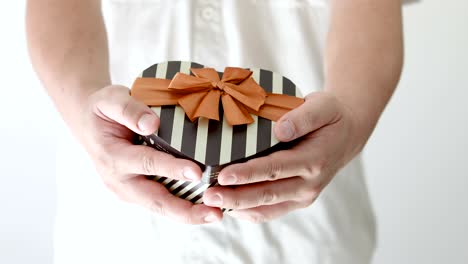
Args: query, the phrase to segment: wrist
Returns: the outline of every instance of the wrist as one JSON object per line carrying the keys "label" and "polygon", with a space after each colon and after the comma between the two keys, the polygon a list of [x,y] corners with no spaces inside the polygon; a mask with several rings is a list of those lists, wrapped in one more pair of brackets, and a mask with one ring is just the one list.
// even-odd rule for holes
{"label": "wrist", "polygon": [[99,90],[108,85],[108,83],[103,81],[87,82],[78,81],[74,82],[67,82],[67,84],[62,85],[57,89],[53,89],[56,91],[61,91],[50,95],[54,102],[57,109],[65,122],[73,131],[80,130],[83,125],[83,116],[86,116],[92,109],[92,96]]}
{"label": "wrist", "polygon": [[109,80],[94,80],[92,81],[79,81],[70,83],[68,86],[70,90],[69,98],[70,102],[74,102],[76,105],[81,106],[88,105],[91,97],[94,94],[103,88],[112,84]]}
{"label": "wrist", "polygon": [[361,152],[374,129],[380,115],[380,111],[377,110],[369,105],[367,105],[354,96],[342,94],[338,91],[329,88],[324,90],[336,98],[339,103],[343,117],[349,120],[350,127],[349,132],[351,135],[351,155],[354,156]]}

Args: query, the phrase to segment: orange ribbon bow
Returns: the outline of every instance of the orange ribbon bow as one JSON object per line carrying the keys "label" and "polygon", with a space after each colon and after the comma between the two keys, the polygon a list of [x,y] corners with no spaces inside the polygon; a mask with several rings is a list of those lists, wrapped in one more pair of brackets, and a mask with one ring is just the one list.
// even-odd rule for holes
{"label": "orange ribbon bow", "polygon": [[178,72],[172,80],[153,78],[137,78],[132,87],[131,94],[134,98],[141,101],[149,106],[180,105],[192,122],[199,117],[203,117],[219,121],[219,101],[221,100],[227,122],[231,125],[249,124],[254,121],[249,112],[270,120],[276,121],[287,112],[302,104],[304,100],[297,97],[281,94],[268,93],[251,78],[252,72],[243,68],[226,67],[221,79],[214,68],[192,68],[191,70],[194,76]]}

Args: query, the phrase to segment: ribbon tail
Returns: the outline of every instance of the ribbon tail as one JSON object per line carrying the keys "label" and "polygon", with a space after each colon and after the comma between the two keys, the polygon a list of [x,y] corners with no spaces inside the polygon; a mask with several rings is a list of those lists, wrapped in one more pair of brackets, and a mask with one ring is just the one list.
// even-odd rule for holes
{"label": "ribbon tail", "polygon": [[212,68],[191,68],[191,72],[198,78],[201,78],[209,80],[212,82],[216,82],[220,80],[219,76],[216,70]]}
{"label": "ribbon tail", "polygon": [[178,72],[169,83],[168,88],[178,93],[183,93],[187,94],[190,93],[207,91],[212,88],[211,81],[204,78],[200,78],[183,73]]}
{"label": "ribbon tail", "polygon": [[254,110],[255,109],[248,108],[249,112],[259,116],[273,121],[277,121],[285,114],[295,108],[301,105],[304,101],[304,99],[292,96],[280,94],[268,94],[264,105],[262,105],[258,111]]}
{"label": "ribbon tail", "polygon": [[230,95],[226,94],[223,94],[221,98],[224,111],[224,115],[229,125],[233,126],[236,125],[250,124],[254,122],[254,121],[249,112],[242,104],[233,99]]}
{"label": "ribbon tail", "polygon": [[176,105],[178,101],[184,94],[174,93],[168,88],[170,80],[154,78],[137,78],[133,84],[130,92],[131,96],[137,100],[142,102],[149,106],[175,105]]}

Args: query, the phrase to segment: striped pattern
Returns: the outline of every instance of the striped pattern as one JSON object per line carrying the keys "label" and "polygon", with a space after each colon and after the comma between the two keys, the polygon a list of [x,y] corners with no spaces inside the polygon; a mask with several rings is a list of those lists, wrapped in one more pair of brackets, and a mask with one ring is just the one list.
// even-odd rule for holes
{"label": "striped pattern", "polygon": [[[247,125],[229,126],[223,116],[223,110],[220,103],[220,121],[210,120],[202,118],[192,123],[185,114],[182,108],[178,106],[151,107],[153,111],[160,116],[161,125],[158,131],[153,135],[141,138],[145,144],[170,153],[176,151],[208,168],[215,168],[212,173],[216,175],[222,165],[244,159],[263,151],[279,143],[273,132],[274,122],[252,114],[255,123]],[[276,73],[261,69],[251,68],[253,78],[268,92],[281,93],[301,97],[300,93],[296,86],[288,79]],[[195,203],[201,203],[203,192],[208,188],[217,184],[215,180],[210,184],[200,183],[196,184],[182,181],[170,180],[165,177],[153,176],[154,180],[166,186],[170,192],[177,196]],[[141,73],[141,77],[152,77],[172,79],[177,72],[191,74],[190,68],[200,68],[204,66],[193,62],[170,61],[151,66]],[[161,141],[167,143],[166,147],[160,145]]]}
{"label": "striped pattern", "polygon": [[[170,193],[178,197],[189,201],[195,204],[201,204],[203,199],[203,193],[210,187],[220,185],[215,181],[209,184],[201,182],[191,182],[171,179],[166,177],[156,175],[154,176],[147,176],[147,178],[155,181],[163,185],[167,188]],[[153,140],[152,138],[139,136],[139,141],[143,145],[150,146],[159,150],[170,152],[166,148],[162,149],[160,145],[158,145],[158,141]],[[222,212],[229,211],[232,209],[222,208]]]}

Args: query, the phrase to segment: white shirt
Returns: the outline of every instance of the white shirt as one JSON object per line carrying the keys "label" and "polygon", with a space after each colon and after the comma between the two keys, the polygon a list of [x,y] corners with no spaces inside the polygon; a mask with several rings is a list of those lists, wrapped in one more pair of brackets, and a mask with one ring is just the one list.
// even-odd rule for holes
{"label": "white shirt", "polygon": [[[183,225],[152,214],[139,207],[120,202],[101,182],[84,150],[69,136],[64,136],[58,153],[57,168],[58,203],[55,238],[55,260],[57,264],[90,263],[175,263],[295,263],[332,263],[361,264],[370,262],[375,245],[375,224],[366,189],[359,157],[354,160],[338,173],[311,207],[298,210],[276,220],[262,224],[253,224],[225,216],[221,223],[198,226]],[[106,0],[103,4],[110,44],[112,78],[114,82],[129,86],[142,70],[155,63],[170,60],[181,60],[192,61],[221,70],[226,66],[253,67],[268,69],[286,76],[295,82],[304,95],[323,88],[322,60],[324,41],[328,20],[327,0],[181,0]]]}

